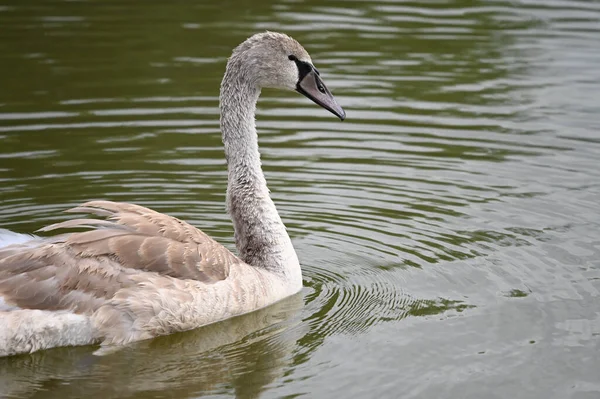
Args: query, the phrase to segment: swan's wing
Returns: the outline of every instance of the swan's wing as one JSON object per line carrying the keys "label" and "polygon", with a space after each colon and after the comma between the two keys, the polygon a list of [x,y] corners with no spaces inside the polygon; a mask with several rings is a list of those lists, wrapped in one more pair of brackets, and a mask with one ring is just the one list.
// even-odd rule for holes
{"label": "swan's wing", "polygon": [[52,310],[69,309],[79,312],[94,311],[106,303],[120,291],[125,293],[128,288],[141,284],[155,286],[169,282],[161,279],[161,275],[183,280],[190,279],[210,284],[227,278],[231,266],[243,262],[224,247],[196,228],[175,218],[135,205],[94,200],[69,211],[93,213],[106,219],[75,219],[45,227],[42,231],[49,231],[61,228],[88,228],[92,230],[59,235],[35,245],[13,245],[0,249],[0,309],[3,304],[23,308]]}
{"label": "swan's wing", "polygon": [[[196,326],[186,321],[185,317],[178,317],[188,311],[194,298],[193,292],[188,291],[190,285],[198,287],[198,282],[168,277],[158,274],[121,266],[117,261],[106,256],[83,256],[61,242],[44,244],[36,248],[20,248],[16,246],[0,250],[0,337],[3,331],[3,310],[13,317],[5,321],[12,324],[7,331],[17,331],[17,339],[44,344],[44,340],[54,335],[67,334],[78,334],[66,324],[52,317],[32,320],[26,310],[64,311],[89,316],[98,339],[108,344],[119,344],[163,334],[167,331],[181,331]],[[173,322],[165,326],[153,319],[161,313]],[[21,308],[27,312],[20,313]]]}
{"label": "swan's wing", "polygon": [[40,231],[49,231],[61,228],[89,228],[93,230],[65,235],[64,245],[73,251],[78,258],[97,257],[106,257],[115,261],[122,267],[154,272],[164,275],[182,279],[191,279],[207,283],[212,283],[227,278],[231,264],[244,263],[224,247],[196,228],[176,218],[137,205],[104,201],[92,201],[72,209],[67,212],[95,214],[106,219],[75,219],[45,227]]}
{"label": "swan's wing", "polygon": [[[69,310],[78,313],[91,313],[107,303],[119,290],[139,284],[139,277],[146,273],[132,269],[119,268],[111,259],[100,257],[81,258],[74,252],[60,244],[45,244],[35,248],[21,248],[17,246],[0,250],[0,310],[12,310],[15,307],[25,309],[56,310]],[[8,309],[2,309],[3,304]]]}

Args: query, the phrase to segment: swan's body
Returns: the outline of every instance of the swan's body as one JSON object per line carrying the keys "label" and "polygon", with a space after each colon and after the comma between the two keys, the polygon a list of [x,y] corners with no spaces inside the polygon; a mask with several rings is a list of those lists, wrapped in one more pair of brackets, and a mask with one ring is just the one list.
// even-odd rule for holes
{"label": "swan's body", "polygon": [[196,228],[175,218],[135,205],[105,201],[92,201],[75,208],[71,212],[94,214],[104,219],[75,219],[45,227],[43,231],[85,227],[91,230],[44,238],[0,232],[0,243],[14,242],[0,249],[0,356],[60,346],[93,344],[117,345],[195,328],[262,308],[299,291],[302,286],[301,268],[291,241],[270,197],[261,166],[254,120],[255,106],[262,87],[270,87],[297,90],[342,119],[346,116],[322,82],[307,53],[296,41],[285,35],[267,32],[253,36],[236,48],[228,62],[221,88],[221,127],[228,168],[227,204],[234,226],[238,257]]}

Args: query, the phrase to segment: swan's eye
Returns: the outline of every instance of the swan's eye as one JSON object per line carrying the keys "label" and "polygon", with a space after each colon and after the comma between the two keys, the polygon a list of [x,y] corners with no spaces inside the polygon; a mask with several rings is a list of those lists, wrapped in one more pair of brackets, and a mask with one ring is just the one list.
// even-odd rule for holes
{"label": "swan's eye", "polygon": [[298,61],[297,57],[293,55],[289,55],[288,58],[289,60],[294,61]]}

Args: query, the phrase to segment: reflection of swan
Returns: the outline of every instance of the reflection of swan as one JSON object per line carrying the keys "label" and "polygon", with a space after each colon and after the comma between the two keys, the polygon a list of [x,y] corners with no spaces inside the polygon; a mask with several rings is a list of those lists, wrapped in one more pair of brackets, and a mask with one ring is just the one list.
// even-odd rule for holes
{"label": "reflection of swan", "polygon": [[271,383],[281,378],[290,363],[298,341],[306,332],[307,326],[300,323],[300,311],[303,307],[303,296],[298,293],[267,308],[191,331],[139,342],[106,356],[92,356],[86,348],[59,348],[23,356],[0,358],[0,397],[32,397],[43,392],[46,398],[86,397],[118,398],[125,397],[196,397],[215,391],[236,391],[236,397],[243,398],[259,397],[261,392]]}
{"label": "reflection of swan", "polygon": [[220,94],[221,127],[229,174],[228,180],[227,203],[234,225],[239,258],[199,230],[184,222],[139,206],[105,201],[91,201],[70,211],[89,213],[108,219],[76,219],[49,226],[41,230],[48,231],[60,228],[85,227],[91,230],[11,245],[0,251],[0,356],[58,346],[87,344],[100,341],[104,344],[120,344],[191,329],[261,308],[299,291],[302,285],[300,266],[289,237],[270,197],[261,167],[254,121],[256,103],[262,87],[296,90],[344,120],[345,114],[323,83],[309,56],[299,43],[284,34],[266,32],[253,36],[237,47],[228,62]]}

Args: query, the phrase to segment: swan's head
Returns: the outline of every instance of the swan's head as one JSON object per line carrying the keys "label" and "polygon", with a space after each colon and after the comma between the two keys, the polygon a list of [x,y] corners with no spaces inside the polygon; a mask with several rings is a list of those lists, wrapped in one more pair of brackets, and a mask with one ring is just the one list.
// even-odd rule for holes
{"label": "swan's head", "polygon": [[328,110],[341,119],[345,120],[345,112],[335,99],[322,80],[307,51],[294,39],[284,34],[275,32],[265,32],[251,36],[234,50],[227,66],[227,74],[232,73],[241,74],[242,79],[260,88],[272,88],[294,90],[304,95],[322,107]]}

